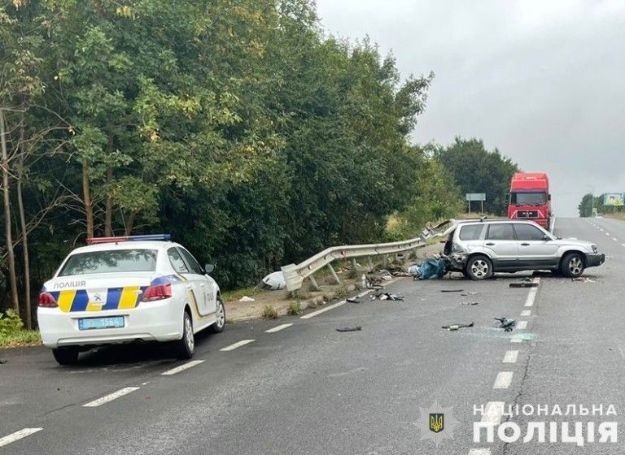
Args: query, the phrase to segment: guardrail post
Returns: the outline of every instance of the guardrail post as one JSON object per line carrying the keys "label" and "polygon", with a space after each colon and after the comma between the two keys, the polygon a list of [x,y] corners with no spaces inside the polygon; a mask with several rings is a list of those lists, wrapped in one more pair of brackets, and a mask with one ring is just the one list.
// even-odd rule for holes
{"label": "guardrail post", "polygon": [[356,270],[357,272],[357,263],[356,258],[352,258],[351,260],[352,266],[355,272]]}
{"label": "guardrail post", "polygon": [[310,275],[309,278],[311,282],[312,286],[312,288],[316,291],[320,291],[320,288],[316,280],[313,275]]}
{"label": "guardrail post", "polygon": [[327,266],[331,272],[332,275],[336,283],[337,284],[341,284],[340,280],[331,263],[328,263]]}
{"label": "guardrail post", "polygon": [[368,256],[368,268],[369,272],[372,272],[374,268],[371,256]]}

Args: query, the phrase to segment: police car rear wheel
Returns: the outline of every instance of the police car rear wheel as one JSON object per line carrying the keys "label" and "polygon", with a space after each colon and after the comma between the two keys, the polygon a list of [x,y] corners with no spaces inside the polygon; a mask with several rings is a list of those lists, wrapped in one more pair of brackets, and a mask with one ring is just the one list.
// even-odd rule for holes
{"label": "police car rear wheel", "polygon": [[178,357],[182,359],[190,359],[193,355],[195,346],[195,342],[193,330],[193,325],[191,317],[189,313],[186,310],[183,314],[183,332],[181,340],[177,341],[177,345]]}
{"label": "police car rear wheel", "polygon": [[55,359],[60,365],[71,365],[77,363],[78,359],[79,352],[78,348],[72,347],[65,347],[61,348],[56,348],[51,350]]}
{"label": "police car rear wheel", "polygon": [[225,307],[221,298],[217,299],[216,319],[215,323],[210,327],[214,333],[218,333],[223,332],[225,327],[226,317]]}

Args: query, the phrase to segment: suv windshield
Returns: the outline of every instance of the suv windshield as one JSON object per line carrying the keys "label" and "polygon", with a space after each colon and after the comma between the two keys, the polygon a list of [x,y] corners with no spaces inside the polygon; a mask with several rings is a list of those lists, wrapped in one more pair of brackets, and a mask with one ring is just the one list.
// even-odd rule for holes
{"label": "suv windshield", "polygon": [[154,271],[156,268],[157,251],[144,249],[126,249],[122,250],[117,250],[97,251],[74,254],[67,261],[57,276],[83,275],[90,274],[113,273],[142,272]]}
{"label": "suv windshield", "polygon": [[546,193],[534,192],[518,192],[514,193],[511,193],[511,205],[544,205],[547,200]]}

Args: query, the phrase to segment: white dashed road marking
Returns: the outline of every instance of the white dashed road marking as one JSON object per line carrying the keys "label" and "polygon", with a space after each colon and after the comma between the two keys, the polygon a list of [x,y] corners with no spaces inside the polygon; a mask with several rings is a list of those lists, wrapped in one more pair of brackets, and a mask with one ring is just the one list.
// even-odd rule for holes
{"label": "white dashed road marking", "polygon": [[492,389],[506,389],[510,387],[512,380],[513,376],[513,372],[507,371],[499,372],[497,376],[494,384]]}
{"label": "white dashed road marking", "polygon": [[337,303],[327,306],[324,308],[320,310],[301,316],[301,319],[309,319],[323,313],[344,305],[347,302],[344,300]]}
{"label": "white dashed road marking", "polygon": [[523,341],[524,340],[520,337],[512,337],[510,340],[511,343],[522,343]]}
{"label": "white dashed road marking", "polygon": [[618,242],[619,240],[617,238],[613,237],[613,241]]}
{"label": "white dashed road marking", "polygon": [[519,321],[517,325],[517,328],[521,330],[523,330],[527,329],[527,327],[528,321]]}
{"label": "white dashed road marking", "polygon": [[283,324],[267,330],[266,329],[265,333],[275,333],[287,328],[291,327],[294,324],[290,323],[286,323],[288,324]]}
{"label": "white dashed road marking", "polygon": [[126,395],[139,389],[139,387],[126,387],[115,392],[83,405],[83,407],[98,407],[109,402]]}
{"label": "white dashed road marking", "polygon": [[531,310],[524,310],[521,312],[521,316],[523,317],[526,317],[531,316]]}
{"label": "white dashed road marking", "polygon": [[504,357],[503,362],[504,363],[516,363],[518,358],[519,352],[518,350],[510,350],[512,351],[507,351]]}
{"label": "white dashed road marking", "polygon": [[505,402],[501,401],[494,402],[488,402],[486,406],[483,414],[481,420],[482,423],[486,423],[494,425],[499,425],[504,411]]}
{"label": "white dashed road marking", "polygon": [[33,434],[38,432],[42,430],[42,428],[25,428],[23,429],[11,434],[4,437],[0,438],[0,447],[2,447],[10,444]]}
{"label": "white dashed road marking", "polygon": [[223,348],[219,350],[223,352],[228,352],[234,350],[238,348],[246,345],[255,341],[254,339],[245,339],[247,340],[242,340],[238,342]]}
{"label": "white dashed road marking", "polygon": [[188,369],[198,365],[204,362],[204,360],[194,360],[196,361],[191,361],[179,366],[169,370],[162,373],[160,374],[168,376],[173,375],[174,375]]}
{"label": "white dashed road marking", "polygon": [[536,297],[538,289],[537,287],[535,288],[531,288],[529,292],[528,296],[526,300],[525,307],[532,307],[536,298]]}
{"label": "white dashed road marking", "polygon": [[468,455],[491,455],[491,450],[488,448],[480,448],[476,449],[470,449]]}

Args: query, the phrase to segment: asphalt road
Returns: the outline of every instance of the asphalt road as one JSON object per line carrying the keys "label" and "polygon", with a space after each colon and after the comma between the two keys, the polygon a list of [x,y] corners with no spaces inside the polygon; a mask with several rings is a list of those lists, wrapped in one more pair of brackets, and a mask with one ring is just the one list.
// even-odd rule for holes
{"label": "asphalt road", "polygon": [[[623,292],[625,288],[625,223],[606,219],[557,219],[556,233],[594,241],[610,256],[603,267],[586,271],[590,282],[542,276],[537,290],[509,288],[509,284],[525,275],[502,275],[495,280],[477,283],[460,279],[420,282],[402,278],[388,288],[406,297],[403,302],[372,301],[365,295],[359,304],[347,303],[308,318],[293,317],[229,325],[223,334],[201,336],[192,365],[172,359],[168,350],[151,345],[109,348],[85,355],[78,367],[59,367],[45,348],[0,351],[0,411],[0,454],[261,454],[620,454],[625,452],[625,442],[576,444],[561,442],[522,441],[531,422],[589,422],[620,421],[624,403],[625,327]],[[522,430],[521,440],[505,443],[501,440],[474,442],[474,423],[484,418],[474,410],[488,404],[496,410],[498,405],[562,406],[572,405],[614,407],[618,416],[502,416],[496,412],[489,416],[496,422],[515,422]],[[439,433],[429,431],[427,418],[435,402],[444,409],[445,429]],[[493,317],[515,318],[521,325],[509,334],[497,328]],[[442,329],[443,325],[474,322],[474,327],[450,331]],[[362,326],[360,331],[341,333],[336,328]],[[271,334],[265,331],[285,324],[293,324]],[[167,375],[161,374],[180,366],[189,368]]]}

